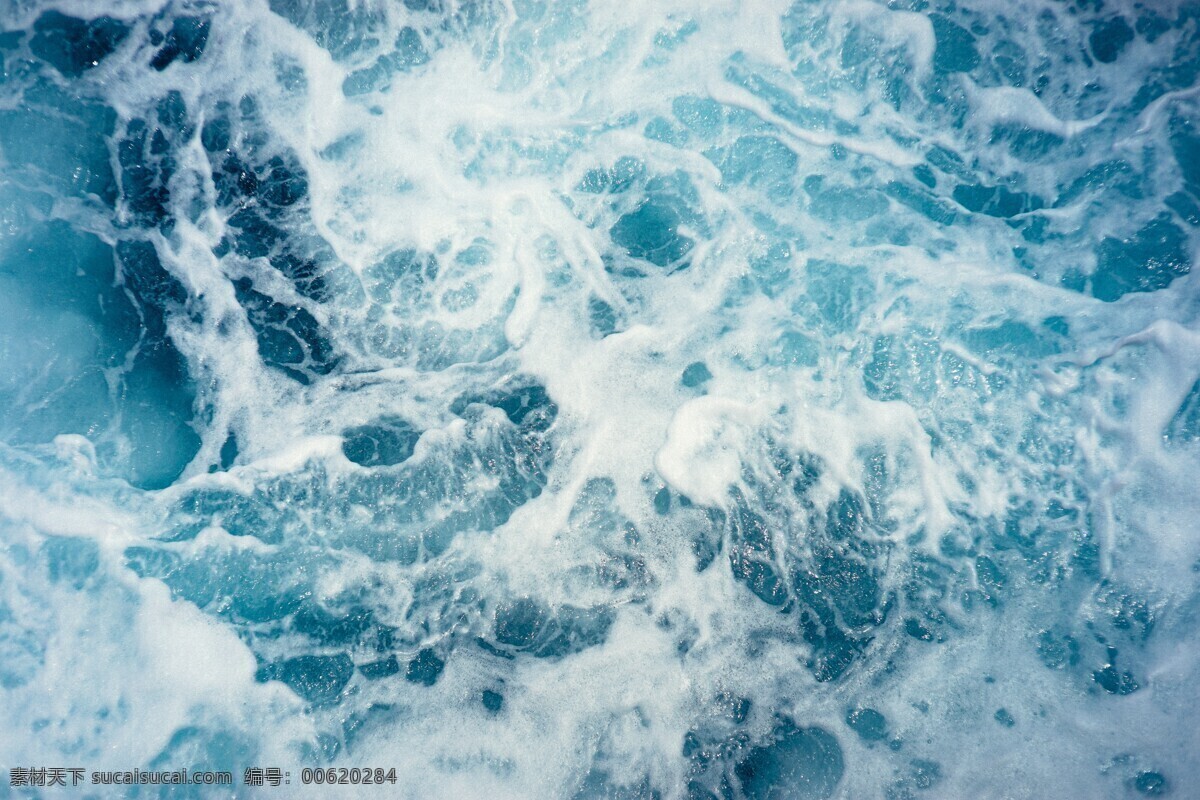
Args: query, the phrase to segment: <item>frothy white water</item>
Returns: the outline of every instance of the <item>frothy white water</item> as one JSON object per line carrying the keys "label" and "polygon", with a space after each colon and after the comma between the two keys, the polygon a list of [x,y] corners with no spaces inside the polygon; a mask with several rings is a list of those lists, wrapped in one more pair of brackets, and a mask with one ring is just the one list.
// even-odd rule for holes
{"label": "frothy white water", "polygon": [[1118,797],[1187,792],[1195,776],[1197,493],[1200,404],[1194,232],[1200,221],[1200,135],[1195,131],[1198,9],[1186,2],[1164,9],[777,3],[349,3],[266,0],[233,4],[119,3],[56,7],[90,26],[94,52],[59,46],[80,32],[38,3],[5,6],[0,93],[0,294],[6,298],[0,508],[0,691],[10,716],[0,728],[0,764],[139,768],[288,769],[291,796],[329,796],[298,781],[304,766],[394,767],[396,783],[344,793],[412,797]]}

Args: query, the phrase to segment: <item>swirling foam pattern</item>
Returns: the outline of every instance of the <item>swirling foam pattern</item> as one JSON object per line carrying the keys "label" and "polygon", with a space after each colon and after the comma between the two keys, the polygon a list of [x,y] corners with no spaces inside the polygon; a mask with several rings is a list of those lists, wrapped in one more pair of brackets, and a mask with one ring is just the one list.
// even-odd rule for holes
{"label": "swirling foam pattern", "polygon": [[[0,764],[162,769],[287,768],[290,796],[330,796],[297,780],[302,766],[394,766],[395,786],[343,790],[344,796],[434,798],[1107,798],[1195,794],[1200,780],[1200,379],[1200,4],[1167,0],[798,0],[2,0],[0,27]],[[162,796],[230,796],[231,791],[187,786]]]}

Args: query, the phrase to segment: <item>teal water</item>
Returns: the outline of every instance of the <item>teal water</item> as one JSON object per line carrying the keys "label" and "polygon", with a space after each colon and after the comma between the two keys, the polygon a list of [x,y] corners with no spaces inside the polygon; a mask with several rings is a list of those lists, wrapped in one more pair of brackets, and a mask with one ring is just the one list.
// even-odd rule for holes
{"label": "teal water", "polygon": [[245,767],[289,769],[288,796],[330,796],[298,782],[303,767],[394,767],[395,785],[341,789],[344,796],[436,798],[1113,798],[1197,795],[1200,698],[1200,286],[1192,274],[1200,224],[1200,6],[1194,2],[787,2],[363,0],[0,0],[0,767],[231,770],[237,787],[130,788],[124,796],[243,797],[282,791],[240,786]]}

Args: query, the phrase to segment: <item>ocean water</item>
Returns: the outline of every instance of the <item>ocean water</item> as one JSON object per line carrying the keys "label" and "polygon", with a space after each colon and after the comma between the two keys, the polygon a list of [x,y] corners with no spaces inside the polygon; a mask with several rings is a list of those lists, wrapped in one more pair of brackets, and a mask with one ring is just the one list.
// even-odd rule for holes
{"label": "ocean water", "polygon": [[[780,0],[0,0],[0,770],[0,796],[723,799],[1200,797],[1200,282],[1200,3],[1168,0]],[[235,786],[20,788],[10,777],[24,767],[231,771]],[[305,786],[304,768],[394,769],[387,786]],[[285,769],[287,787],[244,785],[247,767]]]}

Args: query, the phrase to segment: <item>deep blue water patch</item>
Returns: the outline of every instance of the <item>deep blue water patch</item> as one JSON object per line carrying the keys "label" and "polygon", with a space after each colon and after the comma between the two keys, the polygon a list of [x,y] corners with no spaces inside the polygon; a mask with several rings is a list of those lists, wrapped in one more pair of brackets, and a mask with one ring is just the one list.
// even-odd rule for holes
{"label": "deep blue water patch", "polygon": [[30,52],[54,66],[65,78],[79,77],[83,72],[94,68],[115,51],[129,34],[129,26],[116,19],[106,16],[86,20],[66,15],[57,11],[46,11],[33,23],[34,34],[29,42]]}

